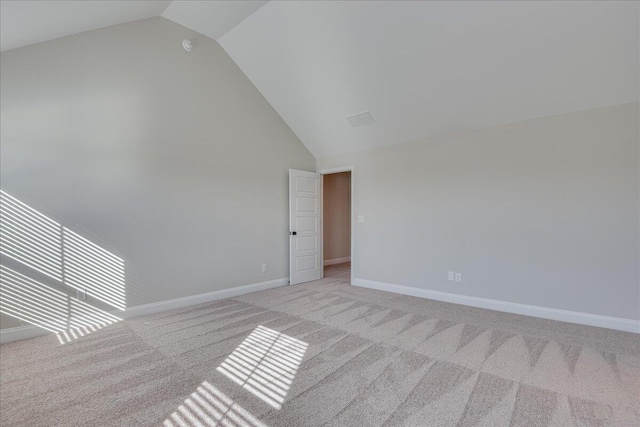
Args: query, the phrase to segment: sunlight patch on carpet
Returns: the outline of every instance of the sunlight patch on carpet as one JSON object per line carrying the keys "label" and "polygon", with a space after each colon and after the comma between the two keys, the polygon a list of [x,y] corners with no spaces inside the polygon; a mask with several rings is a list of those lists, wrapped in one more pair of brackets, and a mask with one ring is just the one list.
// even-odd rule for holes
{"label": "sunlight patch on carpet", "polygon": [[227,357],[217,369],[221,373],[274,408],[280,409],[292,384],[308,346],[305,342],[260,325]]}
{"label": "sunlight patch on carpet", "polygon": [[204,381],[178,408],[163,423],[164,427],[213,427],[217,426],[234,427],[268,427],[263,423],[250,413],[207,381]]}

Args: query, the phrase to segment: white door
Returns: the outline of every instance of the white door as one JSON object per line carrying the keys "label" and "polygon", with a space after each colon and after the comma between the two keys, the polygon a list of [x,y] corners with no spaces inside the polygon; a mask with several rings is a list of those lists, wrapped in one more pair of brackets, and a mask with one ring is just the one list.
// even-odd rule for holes
{"label": "white door", "polygon": [[321,279],[323,275],[322,244],[321,231],[321,218],[320,213],[321,181],[320,174],[290,169],[289,175],[290,235],[290,285]]}

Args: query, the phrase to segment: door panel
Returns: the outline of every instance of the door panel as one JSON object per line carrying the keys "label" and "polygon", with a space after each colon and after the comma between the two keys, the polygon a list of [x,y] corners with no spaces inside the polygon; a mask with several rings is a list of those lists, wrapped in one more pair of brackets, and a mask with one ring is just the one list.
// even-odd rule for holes
{"label": "door panel", "polygon": [[306,212],[317,213],[317,202],[316,198],[304,197],[296,197],[296,208],[298,212]]}
{"label": "door panel", "polygon": [[306,236],[304,237],[298,236],[296,240],[296,250],[300,252],[307,251],[317,251],[317,237],[313,236]]}
{"label": "door panel", "polygon": [[290,211],[290,281],[292,285],[322,278],[323,273],[322,264],[322,245],[320,223],[321,219],[319,210],[321,193],[320,188],[320,174],[290,169],[290,197],[289,201]]}

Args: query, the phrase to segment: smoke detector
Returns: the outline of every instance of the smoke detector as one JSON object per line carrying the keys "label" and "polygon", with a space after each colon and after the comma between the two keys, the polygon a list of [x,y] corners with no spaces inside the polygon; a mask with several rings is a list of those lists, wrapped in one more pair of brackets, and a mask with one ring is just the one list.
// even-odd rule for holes
{"label": "smoke detector", "polygon": [[349,116],[347,118],[352,126],[355,127],[363,125],[371,124],[375,121],[369,111],[364,111],[364,112]]}
{"label": "smoke detector", "polygon": [[183,47],[186,51],[190,52],[193,50],[194,46],[193,42],[191,40],[187,39],[184,39],[182,43]]}

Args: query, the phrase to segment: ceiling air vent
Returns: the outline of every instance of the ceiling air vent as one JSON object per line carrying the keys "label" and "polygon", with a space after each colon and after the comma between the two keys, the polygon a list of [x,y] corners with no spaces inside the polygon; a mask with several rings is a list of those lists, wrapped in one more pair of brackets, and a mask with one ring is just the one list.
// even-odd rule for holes
{"label": "ceiling air vent", "polygon": [[363,125],[371,124],[375,121],[369,111],[364,111],[364,112],[350,116],[347,117],[347,118],[352,126],[355,127]]}

